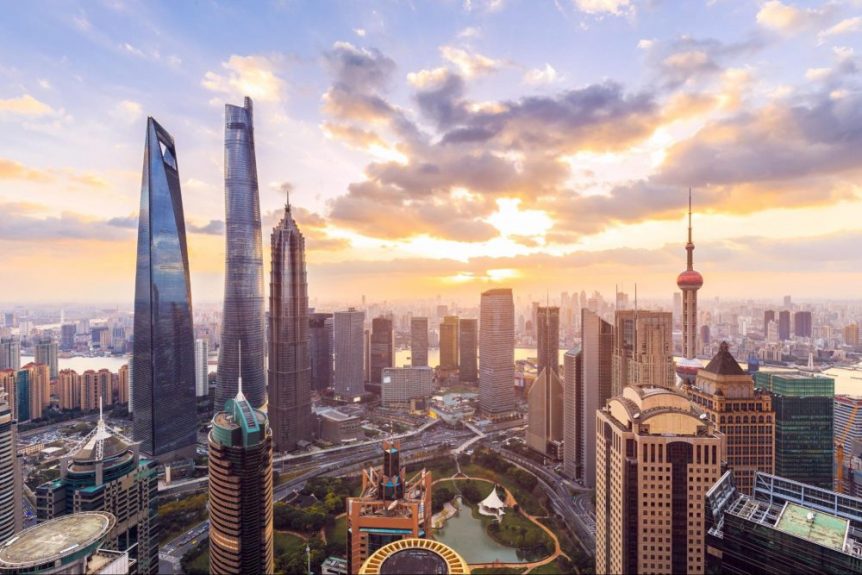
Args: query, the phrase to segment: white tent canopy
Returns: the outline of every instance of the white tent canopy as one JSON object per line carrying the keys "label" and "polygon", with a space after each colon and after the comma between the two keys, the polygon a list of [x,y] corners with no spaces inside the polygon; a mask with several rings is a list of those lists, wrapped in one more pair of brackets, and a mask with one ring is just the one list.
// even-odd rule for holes
{"label": "white tent canopy", "polygon": [[504,513],[506,506],[505,502],[501,500],[497,492],[496,484],[489,494],[479,505],[479,512],[483,515],[496,517],[499,519]]}

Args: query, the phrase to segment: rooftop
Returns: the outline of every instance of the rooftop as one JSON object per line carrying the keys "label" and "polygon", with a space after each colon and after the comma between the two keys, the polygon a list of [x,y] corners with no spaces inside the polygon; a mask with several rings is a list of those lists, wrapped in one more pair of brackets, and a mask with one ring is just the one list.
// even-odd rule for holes
{"label": "rooftop", "polygon": [[29,528],[4,543],[0,550],[0,568],[11,569],[23,569],[37,565],[54,561],[82,551],[89,546],[97,547],[117,522],[112,514],[104,512],[82,512],[56,518]]}
{"label": "rooftop", "polygon": [[779,530],[826,547],[843,551],[845,539],[849,528],[849,521],[839,517],[791,503],[788,503],[778,520],[775,527]]}
{"label": "rooftop", "polygon": [[727,342],[721,342],[719,351],[707,365],[704,369],[705,371],[719,375],[728,375],[733,376],[746,375],[746,373],[741,367],[729,351],[729,347]]}

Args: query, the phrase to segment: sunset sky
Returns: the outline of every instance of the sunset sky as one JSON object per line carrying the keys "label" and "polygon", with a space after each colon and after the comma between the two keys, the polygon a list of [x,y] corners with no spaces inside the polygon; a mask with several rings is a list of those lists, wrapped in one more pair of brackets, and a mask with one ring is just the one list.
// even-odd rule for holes
{"label": "sunset sky", "polygon": [[705,276],[702,298],[859,298],[862,272],[862,0],[801,2],[745,0],[474,0],[408,1],[138,2],[6,2],[0,31],[0,302],[131,302],[146,116],[154,116],[175,137],[188,230],[194,301],[220,301],[224,268],[223,105],[253,97],[267,282],[270,232],[283,210],[287,188],[306,239],[310,295],[323,301],[435,296],[472,301],[487,287],[510,287],[523,294],[598,289],[609,295],[616,284],[669,299],[685,260],[687,189],[694,188],[696,266]]}

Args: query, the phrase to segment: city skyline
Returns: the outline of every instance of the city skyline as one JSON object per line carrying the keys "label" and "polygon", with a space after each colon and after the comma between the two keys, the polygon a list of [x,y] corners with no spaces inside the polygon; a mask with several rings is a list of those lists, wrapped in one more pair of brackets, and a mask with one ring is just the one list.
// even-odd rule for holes
{"label": "city skyline", "polygon": [[[343,282],[383,298],[403,295],[405,286],[415,296],[477,301],[482,290],[510,286],[518,294],[567,289],[559,277],[578,273],[578,287],[609,292],[615,283],[638,283],[642,297],[669,297],[680,265],[687,188],[693,186],[699,269],[709,278],[701,297],[777,296],[776,283],[796,297],[852,298],[860,273],[851,270],[860,257],[848,248],[860,234],[855,138],[858,102],[856,8],[850,3],[815,3],[810,8],[781,2],[655,4],[635,1],[533,3],[477,0],[426,5],[346,6],[333,21],[326,6],[278,4],[247,12],[226,5],[199,15],[191,6],[169,11],[167,4],[75,4],[42,20],[34,8],[12,6],[10,16],[28,24],[6,34],[0,43],[12,57],[0,60],[0,120],[8,136],[0,148],[0,204],[12,222],[0,237],[8,261],[0,287],[0,301],[58,301],[48,282],[37,281],[45,268],[79,280],[61,295],[63,301],[132,301],[139,133],[148,114],[170,125],[182,158],[192,291],[195,302],[218,301],[224,260],[219,114],[223,103],[250,95],[258,104],[262,225],[276,224],[285,186],[292,188],[297,220],[308,237],[309,292],[332,299]],[[261,33],[243,46],[220,45],[203,30],[230,26]],[[598,56],[586,48],[611,33],[618,40]],[[684,36],[663,23],[675,9],[686,24]],[[509,33],[527,15],[534,24],[519,35]],[[53,41],[33,44],[33,26]],[[407,52],[398,41],[405,37],[418,38]],[[269,246],[264,246],[264,273],[269,273]],[[89,154],[96,138],[101,154]]]}

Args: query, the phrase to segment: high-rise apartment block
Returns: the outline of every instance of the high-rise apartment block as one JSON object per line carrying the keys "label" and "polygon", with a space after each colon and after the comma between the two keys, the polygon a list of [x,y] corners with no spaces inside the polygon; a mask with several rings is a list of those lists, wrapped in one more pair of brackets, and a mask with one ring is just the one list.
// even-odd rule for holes
{"label": "high-rise apartment block", "polygon": [[844,327],[843,332],[844,343],[849,346],[854,347],[859,347],[861,338],[862,332],[858,323],[851,323]]}
{"label": "high-rise apartment block", "polygon": [[288,197],[283,217],[273,230],[271,237],[271,262],[268,371],[269,419],[272,429],[273,440],[277,451],[290,451],[295,449],[299,442],[309,442],[312,438],[311,385],[311,370],[308,346],[309,334],[308,303],[304,237],[295,222]]}
{"label": "high-rise apartment block", "polygon": [[454,370],[458,368],[459,364],[458,358],[459,348],[458,342],[459,324],[459,318],[456,316],[445,316],[439,327],[440,333],[440,367],[445,370]]}
{"label": "high-rise apartment block", "polygon": [[478,381],[478,346],[479,334],[478,319],[461,318],[459,321],[459,333],[458,337],[459,347],[459,377],[461,382],[470,383],[474,383]]}
{"label": "high-rise apartment block", "polygon": [[50,405],[50,377],[48,365],[30,362],[17,371],[15,396],[17,404],[14,413],[19,422],[23,422],[42,418],[43,409]]}
{"label": "high-rise apartment block", "polygon": [[46,364],[49,368],[49,373],[51,380],[55,380],[58,375],[58,343],[53,337],[44,337],[39,339],[35,346],[35,362],[39,364]]}
{"label": "high-rise apartment block", "polygon": [[619,395],[626,385],[649,385],[673,388],[675,376],[673,360],[672,314],[668,312],[633,310],[617,311],[615,315],[614,346],[612,360],[612,396]]}
{"label": "high-rise apartment block", "polygon": [[771,393],[776,423],[775,438],[775,474],[787,479],[804,482],[827,489],[833,488],[833,440],[834,380],[828,377],[807,373],[781,373],[758,371],[754,376],[756,386]]}
{"label": "high-rise apartment block", "polygon": [[215,574],[229,574],[238,573],[260,575],[274,572],[273,493],[273,440],[266,414],[252,406],[243,394],[243,386],[240,378],[236,397],[227,401],[223,411],[215,413],[208,439],[210,537],[210,571]]}
{"label": "high-rise apartment block", "polygon": [[209,349],[208,340],[204,339],[195,339],[195,372],[196,396],[200,398],[209,395],[209,369],[208,365]]}
{"label": "high-rise apartment block", "polygon": [[133,430],[134,439],[141,442],[142,452],[167,460],[175,455],[192,455],[196,443],[197,423],[195,410],[189,408],[195,404],[194,343],[188,257],[177,157],[173,139],[154,119],[148,118],[139,219],[134,316],[134,341],[132,358],[134,419]]}
{"label": "high-rise apartment block", "polygon": [[400,443],[383,442],[383,466],[378,468],[370,467],[362,471],[362,484],[360,496],[347,498],[348,540],[348,573],[356,573],[367,558],[380,548],[392,542],[407,538],[425,538],[430,535],[432,514],[432,475],[423,469],[408,480],[405,469],[400,466]]}
{"label": "high-rise apartment block", "polygon": [[[221,338],[219,353],[215,405],[221,407],[237,394],[236,383],[240,374],[245,382],[245,395],[255,408],[265,406],[267,399],[266,380],[264,370],[264,288],[261,225],[253,119],[253,107],[251,99],[246,96],[243,107],[225,104],[225,143],[224,166],[225,194],[225,282]],[[245,361],[240,362],[239,353],[241,341]],[[241,362],[244,371],[241,375],[238,371]]]}
{"label": "high-rise apartment block", "polygon": [[428,366],[429,328],[427,317],[413,317],[410,321],[410,326],[411,338],[410,342],[411,348],[411,366],[418,367]]}
{"label": "high-rise apartment block", "polygon": [[394,367],[395,352],[394,351],[394,337],[393,324],[391,319],[387,317],[377,317],[372,320],[372,330],[370,336],[370,368],[369,381],[375,383],[380,383],[382,380],[382,372],[384,368]]}
{"label": "high-rise apartment block", "polygon": [[764,312],[763,329],[763,333],[765,337],[768,332],[770,322],[774,322],[776,319],[775,310],[767,310]]}
{"label": "high-rise apartment block", "polygon": [[724,434],[726,439],[728,468],[733,470],[737,485],[742,493],[752,494],[755,472],[773,473],[775,462],[775,414],[770,393],[755,388],[753,378],[742,369],[730,353],[726,342],[722,342],[719,351],[704,369],[700,370],[693,385],[685,384],[682,389],[691,401],[706,413],[718,431]]}
{"label": "high-rise apartment block", "polygon": [[109,537],[116,542],[117,550],[128,553],[131,560],[135,561],[136,573],[159,573],[158,557],[159,521],[156,513],[158,480],[156,462],[139,456],[139,445],[108,427],[100,415],[96,428],[82,440],[76,448],[61,459],[59,479],[42,484],[36,490],[36,509],[39,522],[82,512],[100,511],[112,513],[117,519]]}
{"label": "high-rise apartment block", "polygon": [[605,407],[597,413],[596,498],[596,574],[674,573],[705,573],[705,548],[706,533],[704,495],[721,476],[725,455],[724,439],[709,419],[682,395],[664,387],[634,386],[624,387],[622,395],[611,398]]}
{"label": "high-rise apartment block", "polygon": [[350,399],[361,396],[364,392],[364,326],[365,312],[351,308],[346,311],[335,312],[333,318],[334,346],[334,386],[336,394],[342,397]]}
{"label": "high-rise apartment block", "polygon": [[515,409],[514,394],[514,302],[511,288],[499,288],[482,292],[480,307],[480,331],[479,344],[480,348],[479,407],[484,414],[494,417],[511,413]]}
{"label": "high-rise apartment block", "polygon": [[399,368],[387,367],[382,370],[381,400],[383,407],[409,407],[412,400],[430,398],[433,393],[433,368],[426,366],[422,367],[405,367]]}

